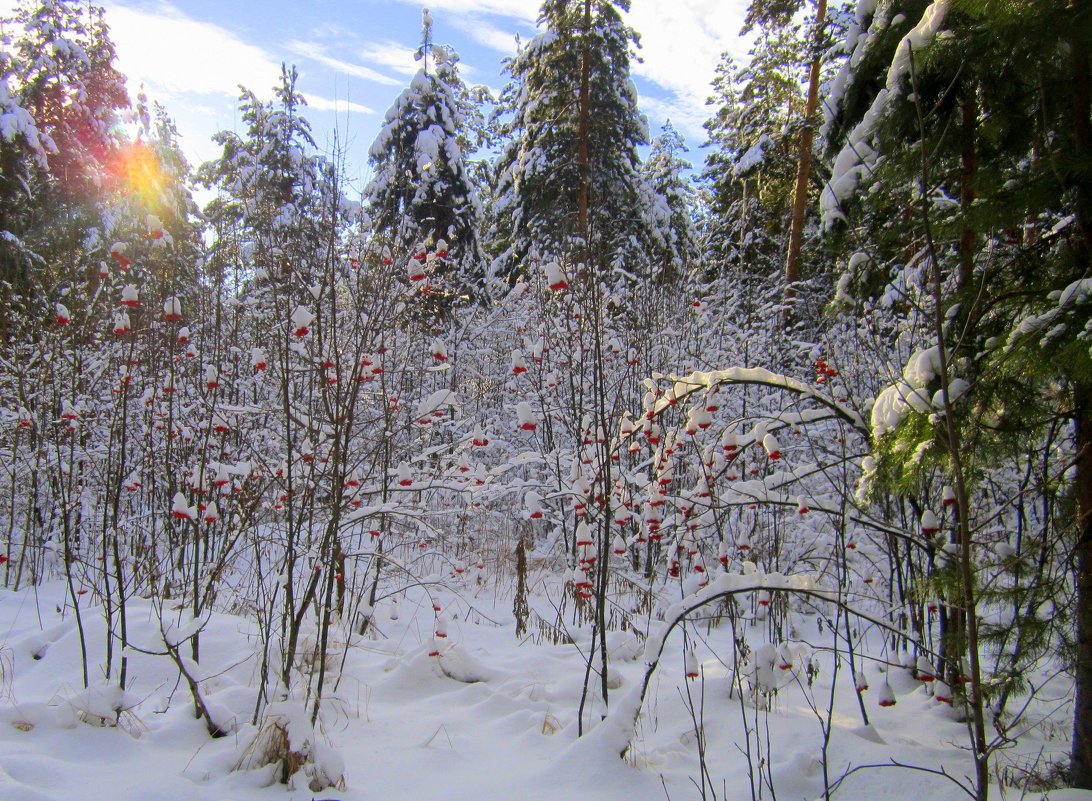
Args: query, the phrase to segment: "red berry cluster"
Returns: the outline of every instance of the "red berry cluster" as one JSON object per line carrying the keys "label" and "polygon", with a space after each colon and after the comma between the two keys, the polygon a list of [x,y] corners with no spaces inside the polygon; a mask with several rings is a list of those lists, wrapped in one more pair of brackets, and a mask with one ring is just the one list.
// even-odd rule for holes
{"label": "red berry cluster", "polygon": [[825,383],[828,377],[833,378],[837,376],[838,372],[835,368],[831,367],[822,359],[818,359],[816,362],[816,383]]}

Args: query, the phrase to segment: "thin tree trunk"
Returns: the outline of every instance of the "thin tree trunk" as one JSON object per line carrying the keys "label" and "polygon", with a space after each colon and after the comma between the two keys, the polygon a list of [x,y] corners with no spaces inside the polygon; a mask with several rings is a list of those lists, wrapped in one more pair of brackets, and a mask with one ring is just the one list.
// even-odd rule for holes
{"label": "thin tree trunk", "polygon": [[1076,600],[1074,612],[1076,635],[1076,650],[1073,737],[1071,757],[1071,782],[1074,787],[1092,789],[1092,384],[1078,384],[1075,388],[1075,404],[1077,452],[1076,476],[1078,515],[1077,540],[1074,550],[1074,562],[1076,570]]}
{"label": "thin tree trunk", "polygon": [[[971,681],[968,693],[970,719],[968,725],[975,767],[974,801],[986,801],[989,791],[989,768],[990,746],[986,731],[979,645],[979,624],[974,567],[972,534],[969,513],[969,496],[963,460],[963,445],[955,419],[952,402],[948,392],[943,392],[943,438],[951,463],[950,473],[956,497],[959,558],[958,606],[963,610]],[[916,98],[921,156],[920,189],[921,217],[929,258],[934,330],[937,346],[941,387],[950,386],[950,353],[945,341],[943,306],[943,281],[940,259],[932,232],[929,203],[926,189],[929,185],[924,121],[913,49],[909,47],[909,57],[912,83]]]}
{"label": "thin tree trunk", "polygon": [[799,278],[804,221],[811,173],[814,136],[821,66],[821,55],[819,45],[825,24],[827,1],[818,0],[812,38],[814,53],[809,72],[809,79],[804,122],[800,135],[798,151],[798,165],[785,272],[787,288],[786,295],[790,299],[793,295],[792,286]]}
{"label": "thin tree trunk", "polygon": [[968,102],[961,106],[962,118],[961,123],[963,146],[961,157],[960,186],[960,206],[965,218],[960,235],[958,280],[960,289],[970,285],[973,272],[974,254],[976,246],[975,231],[968,225],[966,217],[975,199],[975,183],[977,171],[976,133],[978,113],[976,103]]}

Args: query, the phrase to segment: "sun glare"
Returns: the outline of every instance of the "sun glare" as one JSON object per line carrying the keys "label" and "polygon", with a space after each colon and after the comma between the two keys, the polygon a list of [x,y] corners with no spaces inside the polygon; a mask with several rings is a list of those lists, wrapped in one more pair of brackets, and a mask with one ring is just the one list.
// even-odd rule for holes
{"label": "sun glare", "polygon": [[165,174],[156,153],[143,142],[137,141],[122,147],[114,166],[113,172],[120,188],[149,211],[156,211],[163,206],[169,178]]}

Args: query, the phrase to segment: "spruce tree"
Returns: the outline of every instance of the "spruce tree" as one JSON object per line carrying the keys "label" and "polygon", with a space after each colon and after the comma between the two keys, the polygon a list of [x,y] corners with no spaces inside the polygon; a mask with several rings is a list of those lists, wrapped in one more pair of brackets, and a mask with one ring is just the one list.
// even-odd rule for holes
{"label": "spruce tree", "polygon": [[649,158],[642,166],[642,174],[652,192],[655,203],[653,210],[660,228],[664,233],[665,245],[659,258],[663,266],[661,276],[668,281],[680,277],[698,258],[698,244],[694,220],[695,194],[694,187],[686,175],[692,165],[681,156],[687,149],[679,132],[667,121],[661,135],[654,140]]}
{"label": "spruce tree", "polygon": [[32,287],[50,288],[73,277],[71,273],[81,259],[91,256],[85,237],[86,228],[95,225],[111,161],[121,140],[115,130],[119,111],[130,105],[123,78],[114,68],[115,53],[101,9],[63,0],[49,0],[39,3],[22,3],[12,18],[3,20],[5,47],[0,59],[3,76],[0,104],[5,113],[0,149],[3,165],[0,194],[0,278],[6,285],[4,300],[23,302]]}
{"label": "spruce tree", "polygon": [[313,152],[315,145],[308,122],[301,114],[306,102],[296,89],[297,71],[284,66],[274,102],[264,103],[253,91],[243,88],[240,97],[240,113],[247,130],[242,134],[224,130],[213,138],[223,148],[219,158],[200,167],[198,175],[201,182],[220,191],[204,212],[216,234],[210,254],[210,269],[217,270],[239,264],[252,264],[262,269],[270,280],[305,279],[316,264],[333,256],[330,247],[334,233],[343,222],[343,209],[329,207],[335,194],[330,162]]}
{"label": "spruce tree", "polygon": [[637,109],[637,91],[630,77],[630,60],[639,37],[621,19],[629,4],[623,0],[547,0],[538,16],[543,32],[530,41],[506,66],[512,80],[501,97],[501,109],[510,115],[504,130],[512,138],[499,157],[494,212],[497,219],[495,238],[500,255],[493,268],[498,275],[509,276],[526,271],[535,258],[560,257],[595,263],[604,274],[655,277],[654,255],[664,246],[664,233],[653,216],[654,200],[641,174],[638,147],[648,141],[647,122]]}
{"label": "spruce tree", "polygon": [[[949,380],[959,380],[967,390],[958,404],[933,393],[944,388],[935,375],[923,390],[935,401],[929,409],[913,398],[894,401],[904,412],[898,425],[877,437],[882,471],[892,487],[907,493],[934,468],[967,484],[958,494],[960,563],[969,569],[981,541],[971,547],[966,496],[1004,458],[1035,458],[1055,426],[1069,427],[1075,471],[1053,477],[1071,499],[1073,514],[1057,521],[1045,546],[1062,552],[1075,593],[1073,605],[1054,605],[1055,638],[1070,642],[1076,689],[1071,775],[1074,786],[1092,788],[1092,467],[1092,362],[1089,358],[1083,284],[1092,265],[1092,146],[1087,42],[1092,40],[1092,18],[1086,9],[1061,0],[1034,2],[967,1],[905,4],[895,16],[887,6],[863,5],[849,33],[849,61],[834,83],[826,129],[837,156],[823,204],[828,223],[868,256],[852,259],[841,286],[908,313],[929,327],[918,331],[947,353]],[[968,609],[975,582],[969,571],[960,578],[960,605]],[[980,780],[989,755],[981,732],[976,743]],[[973,659],[975,614],[966,618]],[[1049,603],[1051,593],[1040,587],[1039,603]],[[989,642],[988,626],[978,632]]]}

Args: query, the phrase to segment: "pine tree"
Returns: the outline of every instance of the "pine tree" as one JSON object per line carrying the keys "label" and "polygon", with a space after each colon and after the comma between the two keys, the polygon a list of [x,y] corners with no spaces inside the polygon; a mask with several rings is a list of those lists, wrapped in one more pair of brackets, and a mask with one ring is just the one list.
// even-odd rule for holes
{"label": "pine tree", "polygon": [[714,116],[705,123],[711,147],[703,174],[710,193],[711,241],[721,269],[732,267],[769,274],[783,256],[788,228],[795,168],[793,124],[804,108],[794,67],[794,55],[799,49],[799,39],[791,28],[763,29],[751,52],[750,63],[741,70],[727,54],[722,58],[708,103],[715,107]]}
{"label": "pine tree", "polygon": [[[808,72],[806,101],[803,111],[803,118],[797,135],[796,158],[797,163],[784,277],[790,294],[794,291],[791,287],[800,277],[801,254],[803,242],[804,224],[810,190],[813,155],[814,132],[824,48],[824,33],[827,23],[827,0],[816,0],[809,47],[805,58]],[[802,0],[753,0],[748,10],[744,31],[757,24],[767,28],[785,29],[805,4]]]}
{"label": "pine tree", "polygon": [[274,102],[265,104],[252,91],[244,88],[240,96],[240,113],[246,128],[244,136],[226,130],[213,138],[224,150],[217,160],[202,165],[198,173],[201,183],[220,190],[220,195],[209,204],[204,213],[217,234],[210,255],[210,267],[214,272],[239,263],[260,266],[270,280],[304,279],[316,264],[333,257],[330,244],[336,240],[335,232],[345,224],[343,207],[331,205],[337,196],[331,164],[312,152],[315,146],[308,123],[301,112],[307,101],[296,90],[297,71],[284,66]]}
{"label": "pine tree", "polygon": [[501,96],[501,110],[511,115],[504,129],[511,139],[498,160],[496,197],[493,212],[497,218],[495,238],[500,256],[493,268],[498,275],[511,276],[526,271],[534,258],[567,257],[596,263],[604,273],[655,276],[653,257],[664,245],[664,235],[653,215],[655,203],[641,173],[637,148],[648,141],[647,123],[637,108],[637,95],[628,67],[638,35],[623,23],[621,13],[629,9],[625,0],[548,0],[542,7],[538,22],[545,30],[529,42],[506,66],[512,81]]}
{"label": "pine tree", "polygon": [[376,175],[365,191],[376,237],[407,253],[424,246],[447,251],[441,259],[443,274],[453,277],[458,294],[477,291],[484,277],[483,260],[478,233],[483,211],[468,158],[481,129],[480,112],[458,72],[458,56],[451,47],[432,43],[432,18],[425,10],[422,43],[415,55],[423,66],[387,112],[385,124],[371,148],[370,157]]}

